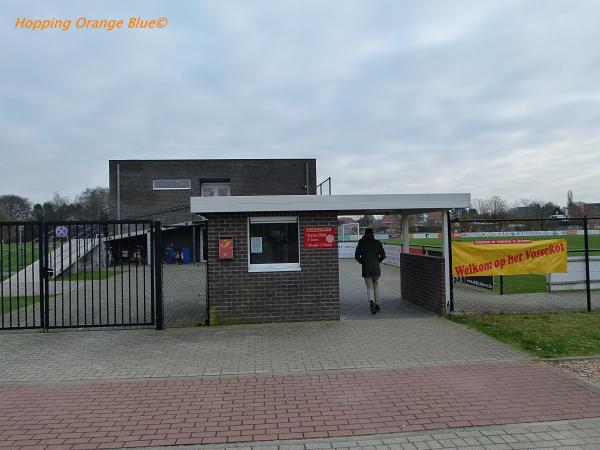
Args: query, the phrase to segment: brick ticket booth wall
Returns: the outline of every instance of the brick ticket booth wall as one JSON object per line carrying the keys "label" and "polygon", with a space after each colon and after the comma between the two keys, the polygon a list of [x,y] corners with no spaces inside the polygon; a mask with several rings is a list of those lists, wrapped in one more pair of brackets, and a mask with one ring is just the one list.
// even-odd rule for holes
{"label": "brick ticket booth wall", "polygon": [[401,293],[402,299],[418,305],[442,315],[445,310],[445,288],[444,265],[444,258],[402,253],[400,262],[401,286]]}
{"label": "brick ticket booth wall", "polygon": [[[337,214],[334,210],[317,212],[229,213],[214,213],[206,214],[208,221],[208,255],[209,319],[211,325],[271,322],[327,320],[340,320],[339,265],[337,243],[331,248],[304,248],[304,231],[306,227],[337,227]],[[250,251],[260,250],[257,242],[249,242],[249,220],[265,220],[274,217],[298,218],[299,269],[284,271],[249,271]],[[233,259],[223,259],[219,257],[219,237],[229,237],[233,239]]]}

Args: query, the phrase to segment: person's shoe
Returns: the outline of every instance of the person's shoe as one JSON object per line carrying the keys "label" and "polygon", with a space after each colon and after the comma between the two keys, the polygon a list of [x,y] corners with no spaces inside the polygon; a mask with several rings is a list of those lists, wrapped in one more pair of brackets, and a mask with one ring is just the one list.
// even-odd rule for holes
{"label": "person's shoe", "polygon": [[376,312],[379,312],[381,308],[380,307],[378,304],[375,304],[375,308]]}
{"label": "person's shoe", "polygon": [[377,310],[376,311],[376,306],[373,301],[370,301],[370,308],[371,314],[375,315]]}

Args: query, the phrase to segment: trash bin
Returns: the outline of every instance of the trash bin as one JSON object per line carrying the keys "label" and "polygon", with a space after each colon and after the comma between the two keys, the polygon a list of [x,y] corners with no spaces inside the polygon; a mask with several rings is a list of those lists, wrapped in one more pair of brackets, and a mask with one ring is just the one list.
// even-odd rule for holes
{"label": "trash bin", "polygon": [[183,247],[182,250],[183,256],[182,260],[182,264],[190,264],[192,261],[192,249],[189,247]]}
{"label": "trash bin", "polygon": [[175,248],[170,246],[164,249],[164,262],[168,264],[174,264],[175,262],[174,253],[175,255]]}

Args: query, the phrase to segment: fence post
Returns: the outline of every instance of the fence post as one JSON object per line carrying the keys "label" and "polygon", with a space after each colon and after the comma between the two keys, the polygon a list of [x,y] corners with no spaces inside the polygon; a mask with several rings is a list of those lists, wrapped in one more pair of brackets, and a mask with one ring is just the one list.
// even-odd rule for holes
{"label": "fence post", "polygon": [[585,260],[586,284],[587,309],[590,313],[592,309],[591,304],[591,293],[590,272],[589,253],[588,230],[588,220],[587,216],[584,216],[584,238]]}
{"label": "fence post", "polygon": [[42,251],[43,253],[40,257],[40,277],[43,278],[43,288],[40,294],[41,307],[43,320],[42,323],[42,327],[45,331],[49,329],[49,258],[48,231],[48,224],[43,222],[41,225],[42,232],[40,239],[42,243]]}
{"label": "fence post", "polygon": [[45,246],[44,227],[45,229],[44,223],[40,222],[38,225],[38,274],[39,278],[38,282],[40,313],[40,327],[44,330],[46,322],[45,315],[46,306],[45,283],[45,277],[47,276],[44,265],[45,258],[44,256],[46,251]]}
{"label": "fence post", "polygon": [[444,255],[446,272],[445,276],[447,293],[446,298],[447,302],[446,309],[446,314],[453,314],[454,310],[453,288],[452,265],[451,235],[452,226],[450,210],[446,210],[443,219],[444,231],[445,231],[443,255]]}
{"label": "fence post", "polygon": [[156,308],[155,306],[156,322],[156,330],[164,330],[164,309],[163,302],[162,279],[162,251],[161,228],[160,222],[154,222],[154,243],[153,256],[154,264],[153,268],[155,276],[154,275],[155,289],[155,300]]}

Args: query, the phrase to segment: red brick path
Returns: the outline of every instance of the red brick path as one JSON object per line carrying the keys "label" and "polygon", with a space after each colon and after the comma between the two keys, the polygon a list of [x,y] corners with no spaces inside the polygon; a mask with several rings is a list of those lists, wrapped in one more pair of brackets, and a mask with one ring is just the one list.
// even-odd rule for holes
{"label": "red brick path", "polygon": [[509,362],[497,363],[367,371],[337,371],[322,373],[208,378],[86,382],[42,385],[0,385],[0,448],[23,449],[85,449],[226,442],[362,435],[454,427],[600,417],[600,392],[542,364]]}

